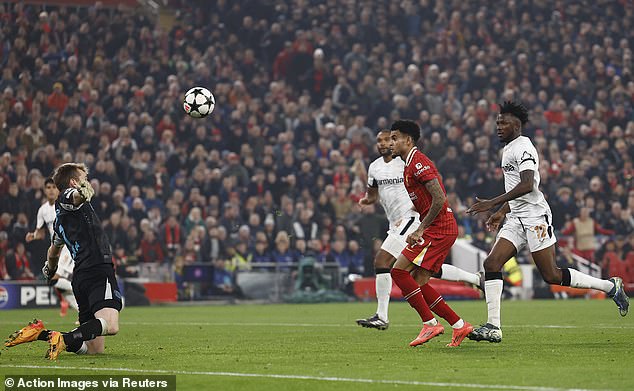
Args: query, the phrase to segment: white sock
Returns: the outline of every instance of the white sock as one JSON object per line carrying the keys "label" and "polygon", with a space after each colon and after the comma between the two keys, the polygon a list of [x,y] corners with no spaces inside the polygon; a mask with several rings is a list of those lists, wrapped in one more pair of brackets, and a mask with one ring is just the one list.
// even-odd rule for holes
{"label": "white sock", "polygon": [[432,319],[426,322],[424,322],[424,325],[435,326],[438,324],[438,320],[437,322],[436,318],[432,318]]}
{"label": "white sock", "polygon": [[461,317],[455,324],[451,325],[452,328],[457,329],[464,327],[464,321]]}
{"label": "white sock", "polygon": [[478,275],[473,273],[468,272],[449,264],[442,264],[442,270],[441,279],[450,281],[454,281],[465,282],[475,285],[480,285],[480,279]]}
{"label": "white sock", "polygon": [[608,293],[613,289],[614,285],[611,281],[597,278],[591,276],[578,271],[574,269],[569,268],[571,280],[570,286],[576,288],[590,288],[600,290],[606,293]]}
{"label": "white sock", "polygon": [[83,354],[87,354],[88,350],[87,344],[84,342],[82,342],[82,345],[79,350],[74,353],[79,355]]}
{"label": "white sock", "polygon": [[487,322],[497,327],[501,327],[500,306],[501,308],[501,296],[503,288],[503,281],[500,279],[493,280],[489,280],[485,281],[485,294],[486,298],[487,308],[488,317]]}
{"label": "white sock", "polygon": [[74,310],[78,311],[78,305],[76,300],[72,292],[67,292],[63,294],[64,297],[68,302],[71,308],[75,309]]}
{"label": "white sock", "polygon": [[71,282],[66,279],[62,278],[59,278],[54,285],[57,288],[64,291],[68,291],[72,292],[72,287]]}
{"label": "white sock", "polygon": [[388,321],[388,309],[390,297],[390,293],[392,288],[392,278],[390,273],[380,273],[376,275],[375,283],[377,300],[378,303],[377,310],[378,317],[384,321]]}

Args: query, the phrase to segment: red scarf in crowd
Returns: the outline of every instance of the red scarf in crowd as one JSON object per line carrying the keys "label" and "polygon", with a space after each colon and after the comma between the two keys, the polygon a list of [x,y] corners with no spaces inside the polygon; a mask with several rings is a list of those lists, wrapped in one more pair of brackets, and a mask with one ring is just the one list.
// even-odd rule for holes
{"label": "red scarf in crowd", "polygon": [[15,255],[16,269],[20,270],[25,269],[30,269],[30,264],[28,259],[25,254],[20,255],[16,252]]}
{"label": "red scarf in crowd", "polygon": [[[166,225],[165,228],[166,231],[165,234],[166,243],[171,244],[180,244],[180,229],[179,225],[177,225],[173,227]],[[173,232],[172,230],[171,228],[173,228]]]}

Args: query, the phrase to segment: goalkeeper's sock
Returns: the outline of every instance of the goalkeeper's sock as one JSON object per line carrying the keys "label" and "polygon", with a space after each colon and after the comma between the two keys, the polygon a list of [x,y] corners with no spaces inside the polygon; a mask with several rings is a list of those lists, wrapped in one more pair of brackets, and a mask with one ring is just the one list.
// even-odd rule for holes
{"label": "goalkeeper's sock", "polygon": [[48,341],[49,335],[51,331],[46,329],[41,331],[37,338],[37,340],[44,341]]}
{"label": "goalkeeper's sock", "polygon": [[84,342],[82,342],[82,344],[80,347],[75,353],[79,355],[86,354],[88,353],[88,347],[86,343]]}
{"label": "goalkeeper's sock", "polygon": [[66,345],[66,350],[70,352],[76,352],[80,350],[84,341],[92,340],[98,336],[104,335],[104,328],[105,320],[98,318],[84,323],[70,332],[62,334]]}

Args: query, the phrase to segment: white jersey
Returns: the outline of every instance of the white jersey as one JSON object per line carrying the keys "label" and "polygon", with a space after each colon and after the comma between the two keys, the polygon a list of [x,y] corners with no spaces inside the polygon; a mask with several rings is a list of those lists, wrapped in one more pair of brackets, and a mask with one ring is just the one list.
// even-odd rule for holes
{"label": "white jersey", "polygon": [[549,206],[543,194],[539,189],[540,180],[539,167],[539,157],[536,149],[528,137],[524,136],[520,136],[507,144],[504,148],[502,156],[502,167],[504,174],[505,191],[508,192],[518,185],[521,181],[520,176],[520,171],[532,170],[534,174],[534,179],[532,191],[509,202],[511,214],[516,217],[534,217],[552,214]]}
{"label": "white jersey", "polygon": [[[55,208],[55,204],[51,205],[48,201],[40,206],[37,214],[36,229],[41,229],[46,225],[51,239],[53,238],[54,232],[53,227],[56,216]],[[58,263],[58,269],[57,274],[66,279],[70,279],[74,268],[74,262],[67,247],[64,246],[61,251]]]}
{"label": "white jersey", "polygon": [[404,185],[404,161],[399,158],[394,158],[386,164],[382,157],[379,157],[370,164],[368,171],[368,187],[374,188],[378,188],[379,200],[385,212],[389,222],[390,229],[396,228],[404,219],[412,217],[418,217],[418,213],[415,210],[408,193]]}
{"label": "white jersey", "polygon": [[53,235],[53,225],[56,217],[55,206],[54,202],[52,206],[48,201],[41,205],[38,211],[37,216],[36,229],[41,229],[46,224],[49,234],[52,239]]}

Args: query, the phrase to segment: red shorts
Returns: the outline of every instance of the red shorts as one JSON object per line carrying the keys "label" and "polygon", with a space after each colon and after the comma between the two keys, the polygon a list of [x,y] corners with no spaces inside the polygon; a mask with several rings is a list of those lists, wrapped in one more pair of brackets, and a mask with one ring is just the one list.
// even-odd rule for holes
{"label": "red shorts", "polygon": [[449,254],[452,246],[457,238],[457,234],[440,234],[424,231],[420,241],[414,245],[409,245],[404,248],[401,254],[414,264],[433,273],[440,271],[442,265]]}

